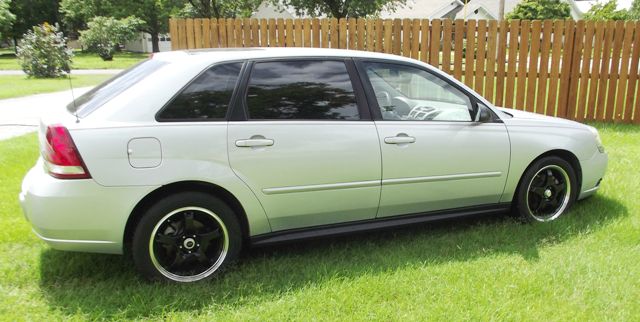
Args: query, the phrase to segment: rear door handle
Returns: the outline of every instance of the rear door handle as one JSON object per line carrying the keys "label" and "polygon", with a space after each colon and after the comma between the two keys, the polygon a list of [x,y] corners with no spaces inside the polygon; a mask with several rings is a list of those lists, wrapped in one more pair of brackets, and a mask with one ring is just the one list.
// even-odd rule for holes
{"label": "rear door handle", "polygon": [[264,138],[262,139],[247,139],[237,140],[234,144],[238,147],[256,147],[271,146],[275,143],[273,139],[268,139]]}
{"label": "rear door handle", "polygon": [[387,144],[404,144],[413,143],[416,141],[415,137],[408,136],[404,135],[397,135],[399,136],[389,137],[385,137],[383,141]]}

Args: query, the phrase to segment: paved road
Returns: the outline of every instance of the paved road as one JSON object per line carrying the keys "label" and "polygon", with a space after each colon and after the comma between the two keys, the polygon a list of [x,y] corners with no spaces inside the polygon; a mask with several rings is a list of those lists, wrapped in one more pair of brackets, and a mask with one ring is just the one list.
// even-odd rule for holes
{"label": "paved road", "polygon": [[[122,71],[121,69],[84,69],[80,70],[72,70],[71,73],[73,75],[78,75],[99,74],[106,74],[110,75],[112,74],[116,74]],[[5,75],[25,75],[25,73],[21,70],[0,70],[0,76]]]}
{"label": "paved road", "polygon": [[[38,126],[40,117],[46,113],[66,113],[65,109],[67,104],[72,101],[71,91],[64,91],[62,92],[57,92],[0,100],[0,140],[3,140],[31,132],[36,131]],[[77,97],[90,89],[92,87],[74,88],[74,95]]]}

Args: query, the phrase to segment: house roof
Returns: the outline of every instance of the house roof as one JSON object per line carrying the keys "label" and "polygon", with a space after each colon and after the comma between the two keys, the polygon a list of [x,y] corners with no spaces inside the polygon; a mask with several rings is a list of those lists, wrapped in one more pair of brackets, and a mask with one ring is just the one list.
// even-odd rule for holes
{"label": "house roof", "polygon": [[[472,0],[468,1],[465,8],[457,13],[456,17],[458,19],[464,19],[468,16],[472,15],[474,11],[479,10],[484,10],[491,18],[496,19],[498,18],[499,4],[499,0]],[[505,15],[513,10],[522,0],[505,0],[505,7],[504,9]]]}

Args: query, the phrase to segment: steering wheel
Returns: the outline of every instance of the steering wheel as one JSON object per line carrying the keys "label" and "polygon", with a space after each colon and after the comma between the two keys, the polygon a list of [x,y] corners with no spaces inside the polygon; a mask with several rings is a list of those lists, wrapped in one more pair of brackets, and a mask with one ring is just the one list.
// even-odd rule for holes
{"label": "steering wheel", "polygon": [[393,109],[393,105],[390,94],[388,92],[384,91],[376,91],[376,98],[379,104],[379,106],[381,110],[381,112],[392,111]]}

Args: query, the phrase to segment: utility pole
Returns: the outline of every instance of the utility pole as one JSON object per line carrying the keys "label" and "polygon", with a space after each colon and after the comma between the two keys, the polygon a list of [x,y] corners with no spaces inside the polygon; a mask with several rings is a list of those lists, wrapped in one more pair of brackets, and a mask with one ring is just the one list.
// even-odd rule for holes
{"label": "utility pole", "polygon": [[499,1],[499,5],[498,20],[500,21],[504,20],[504,14],[505,0],[497,0]]}

